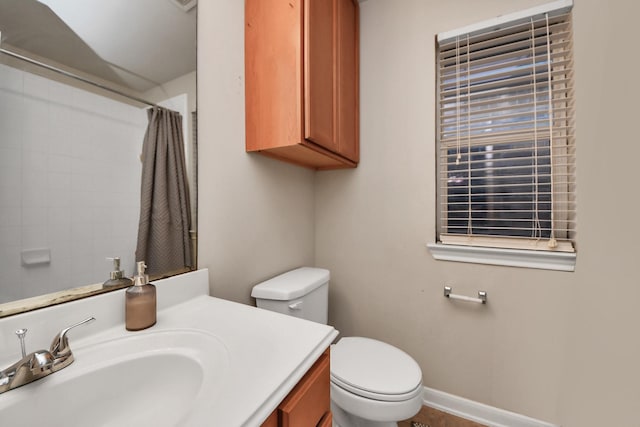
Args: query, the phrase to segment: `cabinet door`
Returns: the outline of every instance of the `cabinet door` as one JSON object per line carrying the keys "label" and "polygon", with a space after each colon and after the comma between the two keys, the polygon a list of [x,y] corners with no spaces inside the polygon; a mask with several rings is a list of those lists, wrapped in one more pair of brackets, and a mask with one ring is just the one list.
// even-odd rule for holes
{"label": "cabinet door", "polygon": [[336,29],[337,33],[336,54],[336,72],[337,76],[336,95],[336,128],[336,141],[338,145],[338,152],[345,157],[356,162],[359,160],[359,107],[358,90],[359,82],[358,35],[359,31],[358,24],[359,20],[357,4],[352,0],[336,0]]}
{"label": "cabinet door", "polygon": [[302,73],[303,48],[302,44],[303,0],[245,0],[245,83],[246,147],[247,151],[255,151],[266,150],[299,144],[303,136]]}
{"label": "cabinet door", "polygon": [[334,20],[335,0],[305,0],[304,33],[304,117],[305,139],[331,150],[337,153],[338,147],[334,133],[334,85],[335,79],[334,62],[335,31]]}
{"label": "cabinet door", "polygon": [[330,360],[329,353],[327,350],[318,360],[297,385],[282,403],[279,408],[281,427],[314,427],[318,425],[330,410]]}
{"label": "cabinet door", "polygon": [[356,0],[245,0],[245,78],[246,152],[257,151],[274,158],[316,169],[331,169],[357,166],[358,161],[357,34],[358,5]]}

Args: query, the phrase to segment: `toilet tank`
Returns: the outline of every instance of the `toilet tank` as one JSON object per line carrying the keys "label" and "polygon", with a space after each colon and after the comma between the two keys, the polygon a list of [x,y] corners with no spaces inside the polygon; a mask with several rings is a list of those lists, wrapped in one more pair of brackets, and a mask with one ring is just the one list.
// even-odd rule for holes
{"label": "toilet tank", "polygon": [[327,324],[328,308],[328,285],[330,274],[328,270],[319,268],[302,267],[297,269],[290,271],[258,284],[253,287],[251,296],[255,298],[259,308],[277,312],[324,324]]}

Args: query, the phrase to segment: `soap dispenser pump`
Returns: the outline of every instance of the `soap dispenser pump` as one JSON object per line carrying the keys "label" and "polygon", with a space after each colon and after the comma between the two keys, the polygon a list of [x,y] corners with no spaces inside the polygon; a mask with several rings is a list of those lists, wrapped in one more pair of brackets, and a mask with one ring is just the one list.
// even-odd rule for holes
{"label": "soap dispenser pump", "polygon": [[125,314],[126,320],[126,329],[132,331],[142,330],[148,328],[156,323],[156,287],[148,282],[148,277],[145,273],[146,266],[143,260],[137,263],[137,273],[134,278],[134,285],[128,288],[126,292]]}
{"label": "soap dispenser pump", "polygon": [[113,261],[113,271],[110,272],[110,278],[103,283],[103,288],[128,287],[133,284],[132,280],[124,276],[124,271],[120,269],[120,257],[114,257],[105,259]]}

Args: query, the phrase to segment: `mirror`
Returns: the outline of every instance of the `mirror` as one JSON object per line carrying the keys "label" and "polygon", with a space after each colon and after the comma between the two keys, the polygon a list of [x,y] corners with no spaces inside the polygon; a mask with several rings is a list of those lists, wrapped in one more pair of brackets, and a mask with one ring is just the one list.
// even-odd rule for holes
{"label": "mirror", "polygon": [[[119,257],[126,276],[133,276],[140,206],[142,145],[146,130],[148,104],[156,104],[181,113],[191,213],[191,247],[195,252],[196,196],[196,0],[85,0],[78,2],[63,0],[0,0],[0,137],[0,317],[103,292],[103,282],[109,279],[114,264],[106,258]],[[161,277],[182,272],[164,272]]]}

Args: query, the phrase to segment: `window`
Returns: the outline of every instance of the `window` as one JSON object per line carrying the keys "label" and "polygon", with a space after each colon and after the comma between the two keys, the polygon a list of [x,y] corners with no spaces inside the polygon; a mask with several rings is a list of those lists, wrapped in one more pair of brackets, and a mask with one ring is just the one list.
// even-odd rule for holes
{"label": "window", "polygon": [[571,14],[566,1],[561,1],[562,8],[499,18],[502,22],[484,26],[475,26],[453,33],[439,34],[437,48],[437,88],[438,118],[437,134],[438,188],[438,237],[440,244],[509,249],[572,253],[575,236],[575,151],[573,109],[573,72]]}

